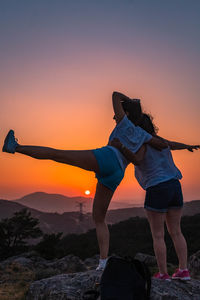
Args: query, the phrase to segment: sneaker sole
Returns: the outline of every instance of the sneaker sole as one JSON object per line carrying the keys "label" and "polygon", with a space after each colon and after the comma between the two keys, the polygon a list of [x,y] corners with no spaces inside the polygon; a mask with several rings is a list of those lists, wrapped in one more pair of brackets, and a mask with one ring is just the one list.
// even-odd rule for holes
{"label": "sneaker sole", "polygon": [[4,146],[3,144],[2,152],[3,152],[12,153],[7,150],[7,149],[9,138],[11,134],[14,134],[14,131],[12,130],[10,130],[7,135],[4,141]]}
{"label": "sneaker sole", "polygon": [[164,281],[171,281],[171,279],[169,278],[166,279],[153,277],[156,279]]}
{"label": "sneaker sole", "polygon": [[171,279],[176,280],[178,280],[187,281],[192,279],[189,277],[182,277],[184,278],[178,277],[174,277]]}

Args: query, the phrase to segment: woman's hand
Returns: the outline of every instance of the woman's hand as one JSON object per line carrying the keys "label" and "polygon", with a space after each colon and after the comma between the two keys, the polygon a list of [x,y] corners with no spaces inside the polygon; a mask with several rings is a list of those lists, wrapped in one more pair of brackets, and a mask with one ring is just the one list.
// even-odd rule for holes
{"label": "woman's hand", "polygon": [[191,152],[193,152],[193,150],[197,150],[200,149],[200,145],[187,145],[187,150]]}
{"label": "woman's hand", "polygon": [[139,165],[141,164],[145,154],[146,150],[146,146],[143,144],[139,150],[135,153],[134,153],[122,144],[120,140],[117,138],[115,138],[111,141],[110,141],[108,145],[112,146],[116,148],[125,156],[127,160],[131,162],[135,165]]}
{"label": "woman's hand", "polygon": [[119,92],[115,91],[113,92],[113,96],[119,97],[121,102],[126,101],[130,101],[131,99],[127,96]]}
{"label": "woman's hand", "polygon": [[122,148],[122,144],[120,140],[118,138],[114,138],[114,139],[110,141],[108,145],[112,146],[118,149],[119,150]]}
{"label": "woman's hand", "polygon": [[197,150],[200,149],[200,145],[190,145],[177,142],[166,140],[165,140],[168,144],[171,150],[183,150],[185,149],[191,152],[193,152],[193,150]]}
{"label": "woman's hand", "polygon": [[117,124],[122,120],[125,115],[124,109],[123,108],[122,103],[125,99],[129,99],[128,97],[120,93],[115,91],[114,93],[113,91],[112,97],[112,101],[114,113],[115,114],[114,118]]}

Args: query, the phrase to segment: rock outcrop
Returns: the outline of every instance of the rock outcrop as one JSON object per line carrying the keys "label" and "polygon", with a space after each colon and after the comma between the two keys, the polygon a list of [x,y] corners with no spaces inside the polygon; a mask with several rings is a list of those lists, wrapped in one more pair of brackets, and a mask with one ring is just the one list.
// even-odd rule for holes
{"label": "rock outcrop", "polygon": [[[16,281],[16,276],[17,272],[21,274],[24,272],[24,280],[27,284],[27,288],[23,291],[26,293],[26,300],[75,300],[82,300],[84,292],[93,288],[100,283],[102,271],[95,271],[100,256],[96,255],[83,261],[79,258],[72,255],[69,255],[60,259],[46,260],[40,257],[36,252],[32,251],[18,256],[12,257],[4,261],[0,262],[0,272],[5,275],[0,282],[0,287],[8,281],[12,284],[10,275],[10,271],[14,272],[12,280]],[[200,283],[199,279],[200,251],[190,257],[189,261],[189,265],[193,278],[192,280],[187,282],[173,281],[167,282],[152,278],[151,300],[200,300]],[[136,258],[147,263],[149,267],[155,269],[156,260],[153,256],[137,253]],[[5,270],[8,270],[8,275],[5,274]],[[6,289],[4,289],[4,293],[6,296]],[[30,275],[28,280],[27,274]]]}
{"label": "rock outcrop", "polygon": [[[99,271],[92,270],[90,271],[77,273],[75,274],[64,274],[55,276],[32,283],[30,287],[27,295],[26,300],[37,300],[41,299],[56,300],[81,300],[84,292],[89,289],[93,288],[96,282],[100,282],[101,272]],[[197,280],[192,280],[186,283],[175,281],[168,282],[152,278],[151,300],[200,300],[200,282]]]}
{"label": "rock outcrop", "polygon": [[154,300],[199,300],[200,298],[200,281],[193,279],[190,281],[184,282],[177,280],[171,280],[170,282],[166,281],[162,281],[158,279],[153,278],[152,281],[151,298],[149,299]]}
{"label": "rock outcrop", "polygon": [[[189,269],[191,273],[191,275],[192,277],[200,280],[200,250],[194,254],[191,256],[190,256],[188,264]],[[200,300],[200,297],[199,298]]]}
{"label": "rock outcrop", "polygon": [[30,251],[32,252],[25,253],[17,256],[11,257],[1,262],[0,263],[1,268],[5,268],[10,265],[14,263],[27,268],[34,271],[39,274],[40,272],[42,273],[46,273],[48,276],[48,272],[49,270],[49,274],[54,275],[64,273],[74,273],[88,270],[88,268],[81,259],[75,256],[71,255],[66,256],[60,259],[47,260],[41,257],[40,257],[38,253],[34,251]]}
{"label": "rock outcrop", "polygon": [[90,270],[90,271],[71,274],[62,274],[38,281],[33,282],[30,287],[27,295],[26,300],[37,300],[41,299],[56,300],[75,300],[82,299],[82,294],[87,290],[93,288],[96,282],[99,282],[101,274],[101,271]]}
{"label": "rock outcrop", "polygon": [[141,253],[137,253],[135,257],[135,259],[137,259],[146,264],[150,267],[154,267],[157,266],[157,262],[155,256],[145,254]]}

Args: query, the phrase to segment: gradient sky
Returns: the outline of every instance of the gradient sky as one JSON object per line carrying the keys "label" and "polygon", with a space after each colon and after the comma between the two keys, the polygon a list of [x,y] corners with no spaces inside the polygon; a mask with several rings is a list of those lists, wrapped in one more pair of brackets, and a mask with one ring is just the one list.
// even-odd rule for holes
{"label": "gradient sky", "polygon": [[[152,113],[160,135],[168,139],[193,144],[199,144],[200,113],[200,0],[170,0],[166,1],[154,0],[70,0],[36,0],[32,1],[22,0],[0,0],[0,140],[1,146],[9,128],[14,129],[20,144],[42,145],[63,149],[91,149],[105,145],[114,126],[111,98],[113,89],[123,92],[131,97],[140,98],[146,111]],[[70,196],[83,195],[87,188],[94,194],[96,181],[94,174],[77,168],[48,161],[39,161],[19,154],[13,155],[0,152],[0,198],[13,199],[35,191],[64,194]],[[191,153],[184,150],[173,153],[175,161],[183,174],[182,182],[185,200],[200,199],[200,187],[199,183],[200,173],[200,152]],[[116,193],[114,200],[138,202],[143,203],[144,193],[134,178],[133,166],[129,166],[124,179]]]}

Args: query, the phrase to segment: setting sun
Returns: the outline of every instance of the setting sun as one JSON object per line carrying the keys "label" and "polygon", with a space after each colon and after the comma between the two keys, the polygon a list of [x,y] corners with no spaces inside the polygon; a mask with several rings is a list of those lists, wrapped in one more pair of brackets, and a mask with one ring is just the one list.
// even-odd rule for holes
{"label": "setting sun", "polygon": [[90,195],[90,191],[88,190],[86,190],[85,193],[86,195]]}

